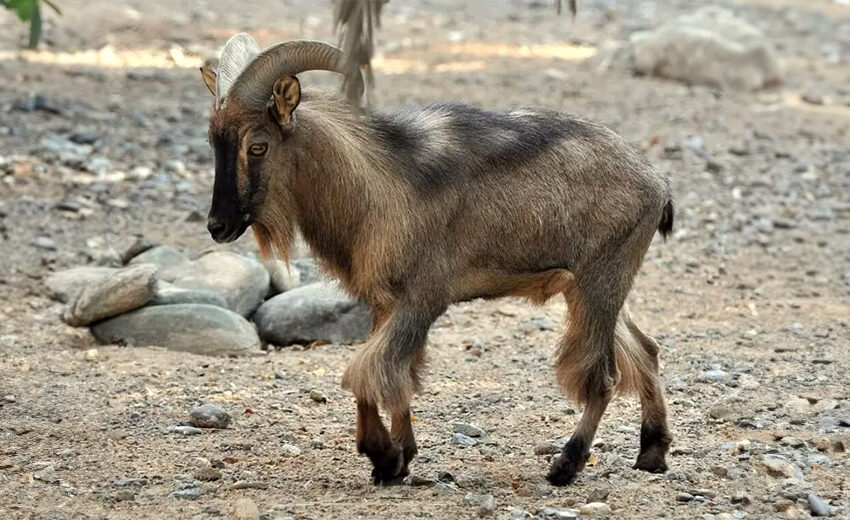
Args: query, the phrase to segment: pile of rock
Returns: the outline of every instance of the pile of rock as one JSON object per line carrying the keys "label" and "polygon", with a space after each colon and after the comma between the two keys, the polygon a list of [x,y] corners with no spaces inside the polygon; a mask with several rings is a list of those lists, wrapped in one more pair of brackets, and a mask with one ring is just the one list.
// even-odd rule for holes
{"label": "pile of rock", "polygon": [[52,297],[67,304],[61,317],[71,326],[89,326],[94,336],[102,343],[159,346],[174,350],[210,355],[240,355],[258,351],[263,341],[276,345],[313,342],[352,343],[364,340],[372,322],[367,306],[343,293],[335,283],[316,279],[316,270],[311,259],[299,259],[288,265],[278,260],[261,261],[231,252],[210,252],[193,260],[181,251],[165,246],[150,247],[126,259],[123,267],[85,266],[54,273],[45,280]]}
{"label": "pile of rock", "polygon": [[615,42],[602,49],[598,58],[601,70],[613,67],[628,68],[639,74],[653,75],[681,81],[691,84],[701,84],[733,89],[754,90],[774,85],[782,81],[782,71],[772,45],[760,29],[726,9],[715,6],[706,6],[650,31],[634,32],[626,43]]}

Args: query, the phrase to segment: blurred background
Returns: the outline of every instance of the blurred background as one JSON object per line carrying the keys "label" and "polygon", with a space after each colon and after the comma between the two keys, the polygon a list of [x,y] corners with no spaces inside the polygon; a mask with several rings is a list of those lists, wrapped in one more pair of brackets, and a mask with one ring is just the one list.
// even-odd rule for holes
{"label": "blurred background", "polygon": [[[3,518],[62,518],[115,508],[114,519],[177,510],[187,518],[229,514],[236,496],[249,495],[266,518],[320,518],[350,510],[343,504],[354,495],[362,505],[352,515],[467,517],[477,510],[463,496],[495,495],[494,517],[556,517],[544,510],[605,501],[622,518],[796,518],[818,513],[811,492],[834,514],[847,510],[848,467],[850,295],[850,6],[845,0],[783,0],[651,1],[579,0],[576,19],[547,0],[389,0],[375,34],[371,108],[379,111],[442,100],[492,108],[539,105],[603,122],[632,142],[672,178],[677,208],[675,235],[652,246],[630,301],[639,321],[664,344],[665,377],[676,439],[671,474],[648,478],[628,469],[637,436],[637,407],[618,400],[603,423],[597,463],[574,487],[556,491],[542,481],[544,464],[529,443],[566,434],[573,418],[549,375],[549,354],[561,328],[562,302],[536,309],[514,302],[474,302],[453,307],[432,332],[432,365],[417,431],[428,455],[417,466],[424,473],[451,472],[451,482],[397,491],[373,490],[350,438],[351,403],[337,382],[352,347],[268,350],[263,358],[220,359],[155,349],[99,347],[87,328],[72,328],[59,320],[63,307],[44,286],[50,273],[78,266],[121,266],[135,243],[167,244],[193,257],[210,250],[257,254],[251,233],[229,246],[214,246],[205,228],[212,186],[212,155],[205,137],[211,101],[197,68],[215,62],[225,40],[239,30],[252,34],[263,47],[287,39],[306,38],[336,42],[332,2],[325,0],[50,1],[4,0],[0,18],[0,390],[0,507]],[[187,408],[207,399],[226,404],[239,419],[231,430],[193,442],[160,433],[164,425],[179,423]],[[445,434],[447,421],[460,417],[484,426],[489,436],[459,453]],[[228,459],[221,477],[208,481],[192,475],[201,460]],[[338,88],[337,76],[311,72],[301,79],[305,88]],[[41,21],[37,43],[29,30],[36,3]],[[305,395],[319,387],[330,399],[320,406]],[[234,481],[263,482],[246,493],[231,489]],[[179,501],[184,489],[199,489],[200,502]],[[280,456],[280,442],[301,446],[297,455]]]}

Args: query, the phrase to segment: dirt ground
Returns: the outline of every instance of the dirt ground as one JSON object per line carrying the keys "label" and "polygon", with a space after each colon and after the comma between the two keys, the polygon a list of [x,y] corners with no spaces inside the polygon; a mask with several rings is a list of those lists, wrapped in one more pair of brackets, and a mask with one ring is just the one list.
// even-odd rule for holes
{"label": "dirt ground", "polygon": [[[580,1],[577,21],[554,15],[549,1],[390,1],[380,36],[373,104],[382,109],[446,99],[489,107],[540,105],[600,120],[645,150],[656,166],[672,176],[678,209],[675,236],[652,245],[629,301],[637,322],[662,343],[663,374],[675,439],[666,475],[652,475],[630,469],[637,453],[640,413],[634,399],[619,398],[608,409],[596,441],[593,460],[572,486],[554,489],[545,479],[549,455],[534,455],[537,444],[569,435],[581,412],[561,397],[551,370],[551,353],[563,326],[563,302],[536,308],[516,299],[453,306],[432,328],[426,389],[413,403],[420,452],[411,470],[432,485],[377,487],[370,485],[368,461],[355,453],[353,399],[338,384],[354,345],[274,349],[250,359],[209,358],[151,348],[97,346],[87,329],[73,329],[60,323],[61,304],[48,299],[42,280],[50,271],[99,261],[103,251],[133,234],[198,253],[212,248],[256,252],[250,232],[231,246],[214,246],[202,222],[210,201],[212,157],[204,138],[210,101],[196,67],[236,30],[248,30],[264,45],[296,36],[332,40],[329,1],[249,1],[195,0],[177,3],[158,1],[57,0],[65,15],[48,17],[42,53],[19,53],[26,29],[0,12],[0,328],[0,518],[228,518],[240,496],[252,499],[265,519],[374,518],[473,518],[479,496],[493,495],[495,519],[541,516],[596,500],[609,504],[612,518],[807,518],[809,491],[832,503],[836,517],[850,517],[850,170],[850,7],[826,0],[718,1],[763,28],[783,59],[787,80],[776,89],[754,93],[725,92],[611,70],[600,74],[589,55],[603,44],[694,9],[690,0],[643,2]],[[187,437],[166,432],[201,402],[216,402],[235,416],[229,429]],[[453,444],[451,422],[473,423],[487,431],[473,448]],[[49,144],[56,136],[84,143],[85,157],[77,164]],[[221,467],[221,479],[199,482],[197,469],[209,463]],[[334,86],[337,79],[318,73],[304,84]],[[310,389],[323,390],[329,402],[312,402]],[[238,481],[256,483],[247,489],[233,489]]]}

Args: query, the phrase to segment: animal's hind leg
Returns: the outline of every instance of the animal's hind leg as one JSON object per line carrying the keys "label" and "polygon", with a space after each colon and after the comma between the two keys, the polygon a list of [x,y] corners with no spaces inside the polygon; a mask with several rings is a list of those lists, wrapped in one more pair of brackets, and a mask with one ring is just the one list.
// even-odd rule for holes
{"label": "animal's hind leg", "polygon": [[642,412],[642,419],[640,439],[640,451],[634,468],[655,473],[667,471],[665,456],[672,441],[667,422],[667,415],[661,382],[658,372],[659,367],[658,360],[659,347],[655,340],[642,332],[631,320],[625,309],[621,315],[630,335],[642,347],[644,359],[648,362],[642,364],[640,380],[635,382],[636,390],[640,397]]}
{"label": "animal's hind leg", "polygon": [[618,375],[615,362],[613,342],[618,306],[596,305],[592,297],[585,297],[575,290],[566,291],[569,309],[569,327],[560,345],[556,363],[556,370],[560,384],[568,395],[586,406],[576,430],[557,458],[553,462],[547,477],[553,485],[566,485],[572,482],[579,471],[586,465],[590,452],[590,447],[603,414],[613,396]]}

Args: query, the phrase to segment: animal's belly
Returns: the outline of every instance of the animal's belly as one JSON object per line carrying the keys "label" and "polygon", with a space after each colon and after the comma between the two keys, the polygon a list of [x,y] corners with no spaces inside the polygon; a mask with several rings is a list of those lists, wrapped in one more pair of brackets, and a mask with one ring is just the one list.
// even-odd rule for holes
{"label": "animal's belly", "polygon": [[473,269],[465,272],[455,278],[453,282],[453,302],[466,301],[477,298],[486,298],[490,299],[505,296],[518,296],[527,298],[534,303],[541,304],[553,296],[569,290],[573,282],[573,276],[571,272],[565,269],[552,269],[535,273],[511,273],[495,270]]}

